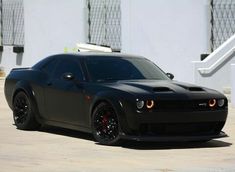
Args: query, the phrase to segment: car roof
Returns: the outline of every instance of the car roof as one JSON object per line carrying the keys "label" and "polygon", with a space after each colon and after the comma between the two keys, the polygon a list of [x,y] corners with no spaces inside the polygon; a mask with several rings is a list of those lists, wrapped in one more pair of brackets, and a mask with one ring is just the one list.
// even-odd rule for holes
{"label": "car roof", "polygon": [[34,65],[32,68],[37,69],[41,68],[45,64],[53,59],[64,58],[72,58],[76,59],[78,58],[82,59],[91,58],[122,58],[126,59],[135,58],[139,58],[143,59],[145,57],[135,55],[131,55],[122,53],[109,53],[91,52],[79,52],[77,53],[64,53],[52,55],[43,59]]}
{"label": "car roof", "polygon": [[80,53],[76,53],[58,54],[59,55],[67,55],[76,57],[85,58],[90,58],[105,57],[110,57],[125,58],[145,58],[141,56],[127,54],[121,53],[109,53],[93,52],[78,52]]}

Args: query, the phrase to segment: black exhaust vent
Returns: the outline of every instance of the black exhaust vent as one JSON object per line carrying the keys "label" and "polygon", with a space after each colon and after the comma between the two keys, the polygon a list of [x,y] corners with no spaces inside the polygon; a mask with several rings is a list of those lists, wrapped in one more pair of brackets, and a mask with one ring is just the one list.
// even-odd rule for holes
{"label": "black exhaust vent", "polygon": [[167,87],[156,87],[152,89],[154,90],[152,91],[157,92],[172,92],[172,90]]}
{"label": "black exhaust vent", "polygon": [[197,92],[206,91],[200,87],[188,87],[183,85],[177,84],[179,86],[187,90],[194,92]]}
{"label": "black exhaust vent", "polygon": [[191,91],[204,91],[202,88],[198,87],[189,87],[188,90]]}

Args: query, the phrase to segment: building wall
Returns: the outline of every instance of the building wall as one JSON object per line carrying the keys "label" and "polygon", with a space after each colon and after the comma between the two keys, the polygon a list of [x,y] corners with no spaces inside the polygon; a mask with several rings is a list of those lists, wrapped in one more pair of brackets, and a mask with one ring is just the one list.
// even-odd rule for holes
{"label": "building wall", "polygon": [[67,47],[72,48],[76,46],[76,43],[85,41],[85,30],[84,26],[85,18],[84,14],[85,0],[71,0],[67,1],[63,0],[39,0],[41,1],[24,0],[24,12],[25,18],[24,22],[25,32],[25,52],[22,54],[16,54],[12,52],[12,47],[8,47],[4,46],[4,50],[2,54],[0,54],[0,66],[3,66],[7,74],[11,68],[16,67],[22,67],[31,66],[38,61],[47,56],[52,54],[64,52],[64,48]]}
{"label": "building wall", "polygon": [[191,61],[198,60],[200,59],[200,54],[208,52],[209,46],[209,0],[180,0],[176,1],[170,0],[150,0],[146,1],[140,0],[122,0],[122,52],[143,55],[157,63],[164,71],[173,73],[176,80],[191,82],[194,83],[194,70]]}
{"label": "building wall", "polygon": [[[121,21],[122,33],[122,52],[127,53],[142,55],[152,60],[160,66],[164,71],[173,73],[176,80],[194,82],[194,69],[191,61],[199,60],[200,54],[208,52],[209,32],[209,0],[181,0],[177,1],[167,0],[150,0],[146,1],[140,0],[121,0],[121,10],[122,16]],[[65,47],[75,47],[77,42],[85,42],[86,38],[85,29],[86,24],[85,7],[85,0],[42,0],[38,1],[24,0],[25,26],[25,52],[21,55],[12,53],[12,47],[4,47],[4,51],[2,55],[0,53],[0,66],[4,66],[7,74],[12,67],[24,67],[32,65],[41,59],[49,55],[63,52]]]}

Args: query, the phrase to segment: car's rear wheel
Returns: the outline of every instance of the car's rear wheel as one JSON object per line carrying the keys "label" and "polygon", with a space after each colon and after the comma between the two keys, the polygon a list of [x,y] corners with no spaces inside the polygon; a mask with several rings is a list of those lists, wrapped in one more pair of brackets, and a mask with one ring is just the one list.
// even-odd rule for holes
{"label": "car's rear wheel", "polygon": [[13,102],[13,117],[15,124],[18,129],[25,130],[31,130],[38,129],[40,125],[37,121],[34,112],[34,108],[36,107],[33,107],[32,103],[27,95],[22,90],[15,95]]}
{"label": "car's rear wheel", "polygon": [[92,116],[92,130],[95,140],[101,144],[108,145],[116,145],[120,143],[119,126],[118,117],[115,111],[111,105],[107,103],[103,102],[104,103],[100,103],[94,110]]}

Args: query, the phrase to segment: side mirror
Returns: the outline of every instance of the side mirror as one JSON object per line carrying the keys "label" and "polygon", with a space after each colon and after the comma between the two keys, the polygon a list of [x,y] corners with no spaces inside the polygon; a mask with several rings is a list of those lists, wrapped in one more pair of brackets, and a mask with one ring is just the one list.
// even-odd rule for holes
{"label": "side mirror", "polygon": [[166,74],[172,81],[174,79],[174,75],[170,73],[166,73]]}
{"label": "side mirror", "polygon": [[74,76],[72,73],[64,73],[63,75],[63,79],[67,80],[68,81],[74,80],[75,77]]}

